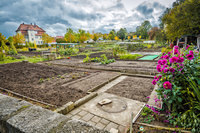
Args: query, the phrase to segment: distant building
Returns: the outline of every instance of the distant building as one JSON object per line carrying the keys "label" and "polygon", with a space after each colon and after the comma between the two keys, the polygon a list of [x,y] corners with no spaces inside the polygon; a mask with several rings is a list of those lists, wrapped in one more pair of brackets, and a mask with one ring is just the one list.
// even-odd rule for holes
{"label": "distant building", "polygon": [[63,39],[65,37],[63,36],[56,36],[56,39],[61,39],[59,38]]}
{"label": "distant building", "polygon": [[20,33],[24,35],[25,39],[25,42],[29,42],[34,43],[34,42],[38,45],[42,45],[43,43],[42,38],[42,34],[46,32],[41,28],[35,24],[32,25],[32,23],[30,24],[25,24],[23,23],[21,24],[20,25],[16,31],[16,33]]}

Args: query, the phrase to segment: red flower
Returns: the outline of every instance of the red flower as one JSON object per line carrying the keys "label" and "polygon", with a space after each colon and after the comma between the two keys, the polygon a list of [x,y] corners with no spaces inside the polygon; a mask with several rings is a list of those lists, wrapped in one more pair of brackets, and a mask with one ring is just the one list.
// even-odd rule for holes
{"label": "red flower", "polygon": [[67,57],[67,59],[70,59],[70,57]]}

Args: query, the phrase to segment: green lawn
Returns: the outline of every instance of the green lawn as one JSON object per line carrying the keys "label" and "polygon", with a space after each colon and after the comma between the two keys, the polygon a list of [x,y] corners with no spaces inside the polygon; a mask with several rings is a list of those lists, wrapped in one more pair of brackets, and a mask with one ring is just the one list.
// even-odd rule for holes
{"label": "green lawn", "polygon": [[22,59],[5,59],[4,61],[0,61],[0,64],[5,64],[9,63],[20,62],[25,60],[31,63],[35,63],[40,62],[48,60],[40,57],[34,57],[36,58],[30,57],[26,57]]}

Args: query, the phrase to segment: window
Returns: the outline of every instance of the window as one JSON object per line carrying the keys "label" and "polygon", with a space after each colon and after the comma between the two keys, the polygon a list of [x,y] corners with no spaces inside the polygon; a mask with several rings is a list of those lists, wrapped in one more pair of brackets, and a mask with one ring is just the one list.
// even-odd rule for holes
{"label": "window", "polygon": [[32,38],[32,41],[34,41],[34,38]]}

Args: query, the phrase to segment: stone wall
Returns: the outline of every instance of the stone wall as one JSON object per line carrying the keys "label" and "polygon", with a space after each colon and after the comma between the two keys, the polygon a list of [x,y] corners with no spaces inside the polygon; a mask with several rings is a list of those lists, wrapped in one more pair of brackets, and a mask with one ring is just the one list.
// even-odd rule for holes
{"label": "stone wall", "polygon": [[64,115],[50,111],[51,110],[44,109],[38,106],[32,105],[31,103],[21,100],[7,96],[0,94],[0,132],[3,133],[108,133],[107,131],[101,130],[81,121],[75,120],[69,118]]}

